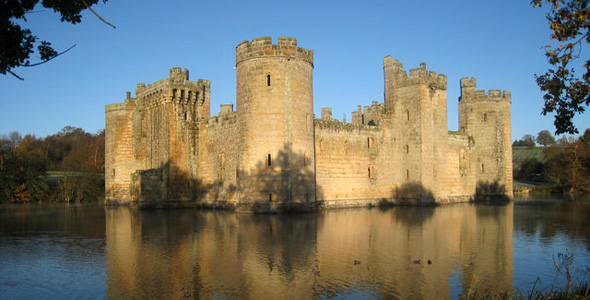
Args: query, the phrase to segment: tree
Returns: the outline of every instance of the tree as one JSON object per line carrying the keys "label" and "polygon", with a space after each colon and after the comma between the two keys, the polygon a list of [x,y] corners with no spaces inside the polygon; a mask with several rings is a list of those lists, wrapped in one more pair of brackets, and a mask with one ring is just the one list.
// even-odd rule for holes
{"label": "tree", "polygon": [[583,67],[586,71],[580,76],[574,72],[573,62],[580,57],[582,45],[590,43],[589,29],[590,25],[590,0],[532,0],[533,7],[540,7],[545,3],[551,5],[547,18],[552,32],[551,39],[560,43],[558,47],[545,46],[545,54],[552,67],[544,74],[540,76],[535,75],[536,81],[541,90],[545,93],[544,97],[545,104],[541,114],[545,115],[555,113],[554,124],[556,129],[555,134],[570,133],[579,133],[572,120],[575,115],[583,113],[590,102],[590,60],[585,60]]}
{"label": "tree", "polygon": [[21,142],[23,138],[19,132],[14,131],[10,133],[9,132],[10,144],[10,145],[13,151],[15,151]]}
{"label": "tree", "polygon": [[539,144],[543,146],[547,146],[552,145],[556,143],[555,139],[548,130],[542,130],[537,134],[536,141]]}
{"label": "tree", "polygon": [[514,178],[522,181],[524,180],[531,181],[540,181],[544,180],[543,175],[545,167],[545,164],[540,161],[535,157],[531,157],[524,160],[515,170]]}
{"label": "tree", "polygon": [[518,147],[527,147],[531,148],[535,146],[535,141],[533,136],[529,134],[525,134],[520,140],[515,140],[512,145]]}
{"label": "tree", "polygon": [[[558,141],[556,145],[546,148],[545,152],[547,159],[545,174],[548,179],[555,184],[555,188],[559,191],[573,194],[590,192],[590,144],[585,142],[586,134],[577,139],[564,137]],[[590,135],[590,130],[585,131]]]}
{"label": "tree", "polygon": [[583,135],[579,138],[582,143],[587,146],[590,146],[590,129],[586,129]]}
{"label": "tree", "polygon": [[[75,45],[59,53],[52,47],[50,42],[43,40],[34,35],[30,29],[23,28],[17,22],[27,22],[27,14],[32,13],[40,0],[2,0],[0,3],[0,73],[6,75],[7,73],[12,75],[19,79],[24,80],[11,70],[17,67],[30,67],[42,64],[72,49]],[[58,1],[50,0],[43,0],[41,4],[44,7],[60,14],[62,22],[68,22],[72,24],[80,23],[82,18],[81,13],[86,8],[96,15],[99,19],[113,27],[116,27],[106,21],[94,11],[91,7],[101,0],[63,0]],[[30,59],[31,55],[35,52],[35,47],[41,61],[33,62]],[[102,0],[105,3],[109,0]]]}
{"label": "tree", "polygon": [[531,148],[535,147],[535,141],[533,136],[529,134],[527,134],[522,137],[522,146],[526,146]]}

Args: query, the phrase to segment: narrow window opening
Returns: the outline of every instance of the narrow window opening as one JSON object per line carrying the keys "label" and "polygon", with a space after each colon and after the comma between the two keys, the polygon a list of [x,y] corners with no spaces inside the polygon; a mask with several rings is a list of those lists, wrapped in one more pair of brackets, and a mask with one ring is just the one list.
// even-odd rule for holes
{"label": "narrow window opening", "polygon": [[272,166],[272,157],[270,153],[268,154],[267,155],[267,166]]}
{"label": "narrow window opening", "polygon": [[481,172],[484,173],[485,173],[485,166],[482,162],[481,167]]}
{"label": "narrow window opening", "polygon": [[219,171],[219,177],[220,181],[224,181],[225,179],[225,169],[226,165],[225,160],[225,156],[224,154],[220,154],[218,155]]}
{"label": "narrow window opening", "polygon": [[486,122],[487,122],[487,114],[486,112],[483,116],[483,121]]}
{"label": "narrow window opening", "polygon": [[368,147],[369,149],[373,149],[376,148],[376,144],[375,139],[374,137],[368,137]]}
{"label": "narrow window opening", "polygon": [[267,82],[267,86],[271,86],[271,75],[269,74],[267,74],[266,78]]}
{"label": "narrow window opening", "polygon": [[307,153],[304,153],[303,156],[303,166],[307,166]]}
{"label": "narrow window opening", "polygon": [[269,193],[269,202],[272,202],[272,193]]}
{"label": "narrow window opening", "polygon": [[185,121],[188,120],[188,113],[186,112],[184,112],[184,119]]}
{"label": "narrow window opening", "polygon": [[177,91],[177,89],[173,89],[172,98],[172,99],[176,99]]}
{"label": "narrow window opening", "polygon": [[406,178],[408,181],[410,177],[410,173],[409,170],[406,170]]}
{"label": "narrow window opening", "polygon": [[409,145],[407,145],[405,146],[406,150],[407,155],[409,152]]}
{"label": "narrow window opening", "polygon": [[112,177],[115,177],[115,173],[116,173],[114,168],[113,170],[112,168]]}
{"label": "narrow window opening", "polygon": [[188,101],[192,100],[192,91],[188,91],[187,101],[188,99]]}
{"label": "narrow window opening", "polygon": [[199,100],[199,96],[200,94],[201,93],[197,92],[195,94],[195,103]]}
{"label": "narrow window opening", "polygon": [[375,170],[374,166],[369,166],[368,168],[368,172],[369,178],[375,178]]}
{"label": "narrow window opening", "polygon": [[204,104],[206,95],[206,88],[204,85],[202,88],[202,94],[203,92],[202,99],[200,105],[202,106]]}
{"label": "narrow window opening", "polygon": [[407,120],[408,122],[410,119],[410,115],[409,110],[406,110]]}
{"label": "narrow window opening", "polygon": [[180,100],[183,100],[185,95],[185,90],[181,90],[180,96]]}

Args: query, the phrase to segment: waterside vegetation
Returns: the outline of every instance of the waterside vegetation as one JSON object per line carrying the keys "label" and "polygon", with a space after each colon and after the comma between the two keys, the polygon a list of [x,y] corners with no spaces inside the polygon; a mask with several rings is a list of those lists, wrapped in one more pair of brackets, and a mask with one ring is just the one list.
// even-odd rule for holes
{"label": "waterside vegetation", "polygon": [[4,136],[0,136],[0,203],[58,202],[73,203],[96,201],[104,197],[104,131],[93,134],[87,133],[81,128],[66,126],[58,133],[42,138],[38,138],[32,135],[26,135],[22,137],[20,133],[14,132]]}
{"label": "waterside vegetation", "polygon": [[513,143],[513,151],[514,179],[519,182],[530,185],[538,190],[555,193],[572,194],[585,194],[590,193],[590,129],[586,129],[583,135],[576,138],[571,136],[564,136],[553,142],[546,137],[541,136],[547,132],[541,131],[537,138],[537,142],[543,146],[537,148],[534,137],[527,135]]}
{"label": "waterside vegetation", "polygon": [[[553,263],[556,271],[553,286],[547,289],[537,289],[538,278],[531,290],[525,294],[515,289],[513,290],[501,292],[484,292],[480,291],[472,284],[469,289],[467,295],[461,295],[461,299],[487,299],[500,300],[517,299],[540,300],[558,300],[581,299],[590,299],[590,281],[587,279],[590,274],[590,266],[586,266],[581,272],[575,272],[573,265],[574,258],[574,254],[567,250],[562,252],[553,257]],[[561,285],[555,285],[559,281],[564,283]],[[578,277],[576,281],[576,274]]]}

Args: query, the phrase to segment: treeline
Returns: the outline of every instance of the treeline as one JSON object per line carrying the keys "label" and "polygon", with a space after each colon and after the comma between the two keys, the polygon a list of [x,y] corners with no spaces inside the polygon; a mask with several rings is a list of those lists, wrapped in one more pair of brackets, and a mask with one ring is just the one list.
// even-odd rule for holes
{"label": "treeline", "polygon": [[104,197],[104,148],[105,138],[104,131],[94,134],[86,132],[80,128],[67,126],[57,133],[40,139],[32,135],[23,136],[17,132],[12,132],[7,135],[0,136],[0,202],[20,203],[25,202],[82,202],[95,201]]}
{"label": "treeline", "polygon": [[[544,146],[541,150],[542,155],[538,156],[533,155],[516,163],[514,170],[514,179],[525,182],[547,182],[551,184],[552,191],[561,193],[576,194],[590,193],[590,129],[586,129],[583,135],[576,138],[568,135],[556,140],[549,134],[550,138],[547,138],[548,131],[541,131],[535,140],[531,135],[526,135],[520,140],[514,141],[513,147],[526,147],[531,150],[535,149],[535,141]],[[544,132],[541,139],[544,143],[539,142],[539,137]],[[514,148],[513,153],[516,154],[518,148]]]}

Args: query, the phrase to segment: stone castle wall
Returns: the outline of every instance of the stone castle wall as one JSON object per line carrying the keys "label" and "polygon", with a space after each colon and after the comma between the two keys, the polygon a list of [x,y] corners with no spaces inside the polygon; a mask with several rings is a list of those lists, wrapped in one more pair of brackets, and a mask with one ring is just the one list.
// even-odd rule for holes
{"label": "stone castle wall", "polygon": [[379,161],[380,151],[383,151],[379,141],[381,140],[381,131],[379,127],[345,123],[335,121],[315,120],[316,167],[318,200],[326,206],[352,206],[360,199],[365,199],[373,202],[391,198],[391,190],[385,185],[381,184],[385,178]]}
{"label": "stone castle wall", "polygon": [[226,111],[219,116],[210,118],[202,124],[200,133],[202,144],[199,153],[199,173],[200,183],[202,191],[206,196],[201,198],[209,203],[213,203],[222,199],[229,202],[237,203],[237,168],[238,146],[236,142],[239,139],[237,113],[230,111]]}
{"label": "stone castle wall", "polygon": [[115,203],[123,203],[131,201],[130,188],[131,190],[131,174],[142,167],[135,161],[133,134],[133,123],[132,114],[134,106],[131,100],[127,99],[124,103],[111,104],[106,107],[105,150],[106,161],[105,178],[106,198]]}
{"label": "stone castle wall", "polygon": [[487,93],[475,90],[475,79],[462,79],[459,108],[460,132],[449,132],[447,114],[447,76],[427,70],[425,63],[407,73],[401,63],[388,56],[384,58],[384,104],[376,101],[352,113],[352,123],[343,123],[332,118],[332,108],[321,108],[321,119],[313,119],[313,51],[298,47],[295,39],[281,37],[275,45],[269,37],[241,42],[236,48],[237,106],[222,104],[219,116],[210,117],[210,82],[206,80],[191,81],[187,70],[172,68],[169,77],[148,85],[138,83],[135,99],[128,92],[125,102],[106,106],[106,175],[107,203],[146,206],[194,205],[201,206],[230,207],[240,210],[268,212],[295,209],[314,209],[318,207],[343,207],[390,204],[416,204],[470,201],[480,196],[510,196],[512,192],[510,93],[491,90]]}

